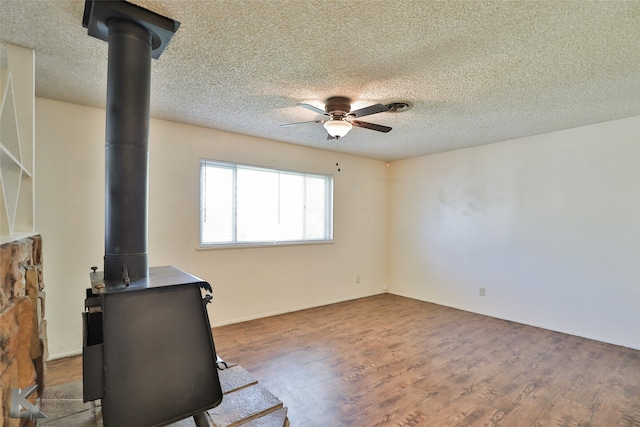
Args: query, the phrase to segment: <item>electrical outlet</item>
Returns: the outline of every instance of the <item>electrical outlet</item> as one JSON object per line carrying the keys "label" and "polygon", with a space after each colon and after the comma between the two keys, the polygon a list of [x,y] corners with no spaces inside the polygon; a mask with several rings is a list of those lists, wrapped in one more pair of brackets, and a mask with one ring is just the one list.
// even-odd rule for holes
{"label": "electrical outlet", "polygon": [[360,281],[360,276],[357,276],[356,279],[356,283],[360,283],[361,279]]}
{"label": "electrical outlet", "polygon": [[480,296],[485,296],[485,288],[480,288]]}

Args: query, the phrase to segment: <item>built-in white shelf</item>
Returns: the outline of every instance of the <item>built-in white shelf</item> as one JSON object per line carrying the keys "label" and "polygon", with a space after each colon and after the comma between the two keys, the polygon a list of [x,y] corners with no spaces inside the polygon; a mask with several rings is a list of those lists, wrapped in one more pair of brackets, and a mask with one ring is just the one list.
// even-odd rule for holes
{"label": "built-in white shelf", "polygon": [[[0,70],[0,240],[5,241],[10,240],[8,237],[33,233],[34,229],[33,171],[34,161],[33,114],[34,97],[33,88],[33,51],[16,46],[7,45],[8,61],[9,68]],[[16,82],[16,73],[20,74],[19,78],[20,82]],[[17,84],[20,90],[15,90]]]}

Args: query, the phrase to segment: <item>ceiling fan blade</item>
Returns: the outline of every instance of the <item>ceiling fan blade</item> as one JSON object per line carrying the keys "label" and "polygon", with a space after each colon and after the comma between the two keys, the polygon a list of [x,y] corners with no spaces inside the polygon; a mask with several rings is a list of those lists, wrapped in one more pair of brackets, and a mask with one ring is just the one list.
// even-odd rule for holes
{"label": "ceiling fan blade", "polygon": [[297,105],[308,109],[322,115],[328,115],[325,111],[318,108],[312,105],[303,103],[300,103]]}
{"label": "ceiling fan blade", "polygon": [[357,117],[355,118],[364,116],[383,112],[387,112],[388,110],[387,106],[383,104],[375,104],[370,106],[349,112],[348,116]]}
{"label": "ceiling fan blade", "polygon": [[317,123],[322,123],[325,121],[323,120],[314,120],[316,121],[311,121],[299,122],[293,123],[281,124],[280,127],[286,127],[293,126],[310,124]]}
{"label": "ceiling fan blade", "polygon": [[377,131],[386,133],[393,129],[392,128],[387,126],[376,124],[361,121],[355,120],[351,120],[351,124],[355,126],[369,129]]}

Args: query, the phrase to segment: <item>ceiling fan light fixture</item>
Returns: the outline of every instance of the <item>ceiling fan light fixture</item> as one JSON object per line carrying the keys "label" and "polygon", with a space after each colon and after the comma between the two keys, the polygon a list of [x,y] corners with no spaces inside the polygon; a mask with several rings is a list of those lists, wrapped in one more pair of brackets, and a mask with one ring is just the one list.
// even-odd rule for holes
{"label": "ceiling fan light fixture", "polygon": [[324,123],[324,126],[328,133],[333,137],[343,137],[352,129],[352,124],[345,120],[329,120]]}

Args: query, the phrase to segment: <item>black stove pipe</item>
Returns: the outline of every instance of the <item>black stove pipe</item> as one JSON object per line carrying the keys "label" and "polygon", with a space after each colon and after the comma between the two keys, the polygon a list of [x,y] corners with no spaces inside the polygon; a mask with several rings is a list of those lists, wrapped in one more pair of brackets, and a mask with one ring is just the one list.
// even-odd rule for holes
{"label": "black stove pipe", "polygon": [[158,59],[179,27],[179,22],[123,0],[86,0],[82,24],[87,29],[89,35],[108,42],[108,70],[106,116],[105,232],[104,281],[107,286],[125,285],[149,277],[148,254],[148,191],[150,88],[151,58]]}
{"label": "black stove pipe", "polygon": [[121,19],[113,19],[108,22],[108,72],[106,113],[105,238],[104,279],[106,284],[134,281],[148,277],[148,189],[150,90],[151,50],[152,36],[147,29],[132,21]]}

